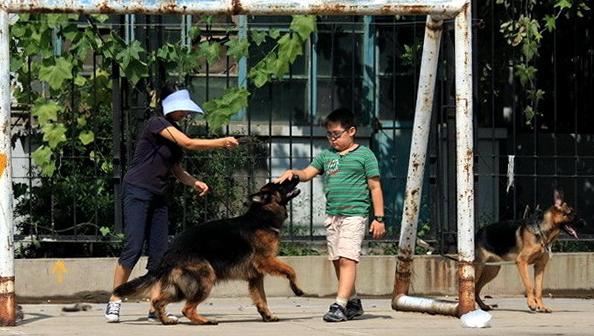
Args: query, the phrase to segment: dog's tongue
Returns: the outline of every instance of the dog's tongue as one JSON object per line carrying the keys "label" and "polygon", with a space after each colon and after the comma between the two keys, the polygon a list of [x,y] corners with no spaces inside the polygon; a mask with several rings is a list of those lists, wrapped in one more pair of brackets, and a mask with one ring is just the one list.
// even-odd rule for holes
{"label": "dog's tongue", "polygon": [[566,224],[562,227],[565,232],[576,239],[578,239],[578,237],[577,233],[573,227],[567,224]]}

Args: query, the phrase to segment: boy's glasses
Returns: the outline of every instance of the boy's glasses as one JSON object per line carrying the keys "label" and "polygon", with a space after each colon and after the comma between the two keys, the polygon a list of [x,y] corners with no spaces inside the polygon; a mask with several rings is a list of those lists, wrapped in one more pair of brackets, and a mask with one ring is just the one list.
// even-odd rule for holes
{"label": "boy's glasses", "polygon": [[341,137],[347,130],[345,129],[346,130],[332,132],[328,132],[326,133],[326,137],[329,139],[335,140]]}

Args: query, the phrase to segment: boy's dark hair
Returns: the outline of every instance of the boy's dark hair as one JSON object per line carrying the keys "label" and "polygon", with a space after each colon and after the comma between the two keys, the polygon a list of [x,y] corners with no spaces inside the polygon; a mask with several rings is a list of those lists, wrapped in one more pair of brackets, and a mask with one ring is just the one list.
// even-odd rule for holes
{"label": "boy's dark hair", "polygon": [[344,129],[348,129],[351,127],[357,127],[353,113],[349,109],[345,108],[338,108],[331,112],[325,119],[323,127],[327,127],[328,123],[332,122],[333,123],[339,123]]}

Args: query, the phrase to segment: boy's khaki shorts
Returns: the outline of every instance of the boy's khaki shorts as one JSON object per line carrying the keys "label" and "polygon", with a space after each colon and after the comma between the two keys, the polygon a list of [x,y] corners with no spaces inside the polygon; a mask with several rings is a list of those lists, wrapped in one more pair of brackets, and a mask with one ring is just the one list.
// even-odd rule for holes
{"label": "boy's khaki shorts", "polygon": [[360,258],[362,241],[364,239],[368,218],[361,216],[353,216],[327,215],[325,222],[327,245],[329,260],[337,260],[341,257],[347,258],[358,262]]}

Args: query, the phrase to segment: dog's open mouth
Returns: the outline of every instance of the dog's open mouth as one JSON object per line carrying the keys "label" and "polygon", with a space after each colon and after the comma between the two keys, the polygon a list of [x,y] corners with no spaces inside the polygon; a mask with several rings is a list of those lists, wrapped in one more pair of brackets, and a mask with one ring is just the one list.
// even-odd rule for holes
{"label": "dog's open mouth", "polygon": [[299,195],[301,191],[299,191],[301,190],[296,188],[290,191],[286,194],[286,200],[288,201],[295,197]]}
{"label": "dog's open mouth", "polygon": [[563,224],[562,227],[563,231],[567,233],[569,235],[575,238],[576,239],[578,239],[578,236],[576,230],[569,224]]}

